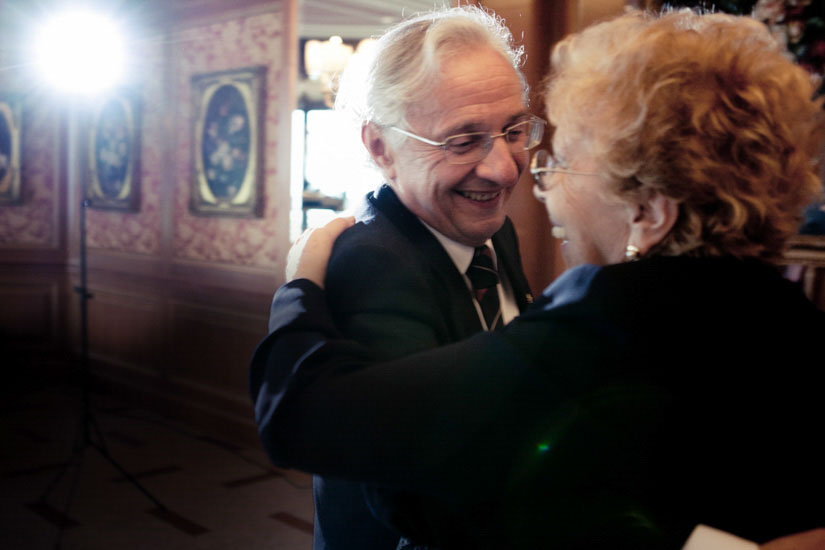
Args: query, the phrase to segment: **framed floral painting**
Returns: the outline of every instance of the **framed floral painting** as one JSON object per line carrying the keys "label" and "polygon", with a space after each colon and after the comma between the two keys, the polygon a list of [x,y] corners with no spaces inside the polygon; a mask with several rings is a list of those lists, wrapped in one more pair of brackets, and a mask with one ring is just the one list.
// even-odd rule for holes
{"label": "framed floral painting", "polygon": [[90,206],[96,208],[135,211],[139,210],[140,190],[140,129],[139,102],[134,94],[123,92],[107,97],[94,112],[89,129],[87,175],[85,182],[85,194]]}
{"label": "framed floral painting", "polygon": [[0,205],[16,205],[22,203],[21,184],[21,116],[22,110],[20,96],[9,94],[0,94]]}
{"label": "framed floral painting", "polygon": [[263,172],[263,137],[265,67],[252,67],[243,69],[196,75],[191,80],[193,104],[192,175],[190,209],[195,215],[259,217],[261,213],[261,192]]}

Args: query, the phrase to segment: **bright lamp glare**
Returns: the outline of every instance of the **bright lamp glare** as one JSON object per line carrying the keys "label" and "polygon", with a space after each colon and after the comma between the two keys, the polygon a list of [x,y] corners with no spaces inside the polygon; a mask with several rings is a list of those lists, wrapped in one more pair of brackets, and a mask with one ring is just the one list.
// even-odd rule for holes
{"label": "bright lamp glare", "polygon": [[47,21],[38,34],[36,42],[36,62],[43,77],[54,87],[64,91],[75,93],[93,93],[102,91],[114,85],[120,78],[123,70],[124,52],[119,29],[113,21],[102,15],[88,12],[71,12],[58,15]]}

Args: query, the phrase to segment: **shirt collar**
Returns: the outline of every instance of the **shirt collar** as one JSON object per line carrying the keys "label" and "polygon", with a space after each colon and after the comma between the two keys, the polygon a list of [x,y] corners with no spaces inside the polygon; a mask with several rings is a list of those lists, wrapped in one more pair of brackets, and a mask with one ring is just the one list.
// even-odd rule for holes
{"label": "shirt collar", "polygon": [[[421,220],[419,220],[438,240],[441,244],[456,266],[460,273],[465,274],[471,263],[475,252],[474,247],[468,246],[453,240],[447,237]],[[494,265],[497,265],[494,248],[492,244],[492,240],[488,239],[485,243],[493,252],[493,257]]]}

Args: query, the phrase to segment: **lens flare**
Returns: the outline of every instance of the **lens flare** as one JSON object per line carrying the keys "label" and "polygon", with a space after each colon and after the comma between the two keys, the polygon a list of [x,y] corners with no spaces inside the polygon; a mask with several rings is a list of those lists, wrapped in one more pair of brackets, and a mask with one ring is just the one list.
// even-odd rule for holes
{"label": "lens flare", "polygon": [[48,20],[36,35],[35,56],[38,69],[46,81],[56,88],[66,92],[82,94],[99,92],[116,84],[122,75],[124,60],[124,49],[119,28],[113,20],[102,14],[84,11],[73,11],[59,14]]}

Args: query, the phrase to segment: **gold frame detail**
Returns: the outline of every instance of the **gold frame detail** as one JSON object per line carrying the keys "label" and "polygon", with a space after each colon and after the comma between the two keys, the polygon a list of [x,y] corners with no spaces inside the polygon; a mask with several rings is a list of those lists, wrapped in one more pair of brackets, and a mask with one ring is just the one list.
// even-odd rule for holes
{"label": "gold frame detail", "polygon": [[2,93],[0,97],[0,115],[8,135],[8,151],[0,151],[1,174],[0,181],[0,206],[10,206],[22,204],[23,200],[21,189],[21,144],[22,100],[18,95]]}
{"label": "gold frame detail", "polygon": [[[85,196],[89,201],[89,206],[96,208],[129,211],[138,211],[140,202],[140,160],[141,142],[139,104],[135,95],[123,92],[113,95],[105,99],[94,112],[89,126],[87,148],[87,176],[85,180]],[[113,173],[119,178],[111,182],[109,175]],[[103,137],[101,130],[104,123],[108,124]]]}
{"label": "gold frame detail", "polygon": [[264,114],[265,96],[264,87],[266,68],[262,66],[192,76],[191,80],[194,118],[192,128],[192,173],[190,210],[194,215],[245,217],[258,217],[262,216],[261,191],[263,178]]}

